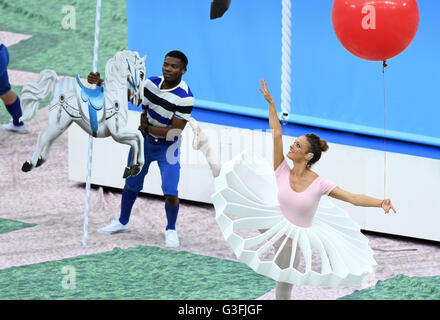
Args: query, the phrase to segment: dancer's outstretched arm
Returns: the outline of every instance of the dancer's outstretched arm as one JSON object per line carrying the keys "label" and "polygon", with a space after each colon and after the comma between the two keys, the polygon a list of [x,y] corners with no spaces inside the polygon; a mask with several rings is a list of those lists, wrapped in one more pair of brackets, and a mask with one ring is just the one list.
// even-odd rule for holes
{"label": "dancer's outstretched arm", "polygon": [[274,161],[273,165],[275,171],[278,166],[282,163],[284,159],[282,137],[282,130],[280,122],[278,117],[276,108],[274,100],[271,95],[267,87],[267,85],[264,79],[262,79],[261,82],[263,89],[260,89],[260,91],[269,104],[269,121],[270,127],[272,131],[273,141],[273,151]]}
{"label": "dancer's outstretched arm", "polygon": [[385,199],[383,200],[374,198],[366,195],[360,194],[354,194],[346,191],[338,187],[336,187],[330,192],[329,196],[330,196],[336,199],[348,202],[356,206],[371,207],[378,207],[383,209],[388,214],[391,208],[396,214],[396,210],[392,204],[390,199]]}

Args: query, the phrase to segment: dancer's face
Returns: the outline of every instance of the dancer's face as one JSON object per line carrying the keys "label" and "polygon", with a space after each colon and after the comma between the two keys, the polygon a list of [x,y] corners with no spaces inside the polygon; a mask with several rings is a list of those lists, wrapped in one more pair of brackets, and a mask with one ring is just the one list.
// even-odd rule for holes
{"label": "dancer's face", "polygon": [[288,158],[294,161],[298,161],[305,160],[305,157],[308,152],[310,145],[306,137],[304,136],[300,136],[302,137],[298,137],[290,147],[290,149],[287,155]]}
{"label": "dancer's face", "polygon": [[180,82],[180,80],[182,76],[186,71],[186,70],[183,64],[179,58],[177,58],[168,56],[166,57],[165,58],[162,70],[165,82]]}

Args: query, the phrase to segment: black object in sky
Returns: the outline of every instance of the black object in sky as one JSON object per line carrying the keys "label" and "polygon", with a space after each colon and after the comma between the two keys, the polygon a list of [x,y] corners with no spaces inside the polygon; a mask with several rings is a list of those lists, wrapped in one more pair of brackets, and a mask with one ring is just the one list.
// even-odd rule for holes
{"label": "black object in sky", "polygon": [[213,0],[211,4],[210,17],[211,20],[222,17],[224,13],[228,10],[229,6],[230,6],[231,0]]}

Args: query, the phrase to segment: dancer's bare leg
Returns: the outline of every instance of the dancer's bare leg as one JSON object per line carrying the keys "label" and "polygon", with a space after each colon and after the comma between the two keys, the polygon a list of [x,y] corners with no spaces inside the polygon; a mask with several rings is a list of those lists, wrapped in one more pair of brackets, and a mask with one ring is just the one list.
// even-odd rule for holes
{"label": "dancer's bare leg", "polygon": [[194,118],[190,118],[189,122],[194,134],[193,145],[193,149],[201,151],[204,155],[209,165],[211,170],[214,177],[216,177],[220,174],[221,165],[219,160],[213,151],[210,146],[208,137],[204,133],[199,126],[198,122]]}
{"label": "dancer's bare leg", "polygon": [[[283,282],[276,281],[276,285],[275,292],[276,300],[291,300],[291,294],[293,286],[292,284]],[[290,247],[284,247],[277,258],[276,262],[281,269],[289,267],[290,263],[292,248]],[[298,247],[293,264],[294,269],[298,267],[300,261],[300,257]]]}

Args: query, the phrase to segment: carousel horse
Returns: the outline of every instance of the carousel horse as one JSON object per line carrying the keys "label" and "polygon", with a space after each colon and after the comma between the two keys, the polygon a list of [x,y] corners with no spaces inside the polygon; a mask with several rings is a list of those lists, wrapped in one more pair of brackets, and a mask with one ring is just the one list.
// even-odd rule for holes
{"label": "carousel horse", "polygon": [[24,163],[21,170],[27,172],[41,165],[47,160],[52,143],[74,122],[90,135],[99,138],[111,136],[116,142],[129,145],[132,149],[133,155],[130,166],[125,168],[123,178],[137,175],[141,170],[144,164],[144,140],[140,131],[127,128],[128,108],[127,93],[131,102],[137,106],[141,103],[143,83],[145,76],[145,57],[140,58],[138,53],[127,50],[119,52],[107,62],[105,70],[105,85],[97,87],[93,89],[85,87],[80,81],[78,75],[75,79],[71,77],[62,77],[57,82],[57,75],[54,71],[45,69],[41,72],[37,83],[29,83],[24,86],[21,95],[23,114],[19,121],[27,121],[33,118],[40,102],[52,93],[50,101],[48,126],[45,132],[39,133],[36,149],[31,160]]}

